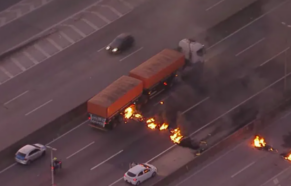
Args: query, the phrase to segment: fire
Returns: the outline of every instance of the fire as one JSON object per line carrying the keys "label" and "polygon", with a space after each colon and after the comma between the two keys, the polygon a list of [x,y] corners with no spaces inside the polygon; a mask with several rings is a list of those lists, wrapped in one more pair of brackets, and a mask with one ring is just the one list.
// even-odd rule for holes
{"label": "fire", "polygon": [[181,141],[183,137],[183,134],[182,136],[181,132],[179,128],[177,128],[171,131],[172,135],[170,135],[170,139],[175,143],[179,144]]}
{"label": "fire", "polygon": [[266,142],[265,142],[264,138],[262,138],[258,136],[256,136],[254,140],[254,146],[256,147],[260,147],[258,148],[266,146]]}
{"label": "fire", "polygon": [[155,129],[157,127],[157,123],[156,125],[154,118],[149,118],[146,122],[148,127],[151,129]]}
{"label": "fire", "polygon": [[167,129],[169,125],[165,123],[164,123],[160,126],[159,130],[166,130]]}
{"label": "fire", "polygon": [[285,159],[291,161],[291,152],[289,155],[285,157]]}
{"label": "fire", "polygon": [[140,114],[134,114],[134,116],[133,117],[140,120],[141,121],[143,121],[143,116]]}
{"label": "fire", "polygon": [[133,105],[129,106],[129,107],[125,109],[124,113],[124,117],[125,119],[129,119],[134,115],[135,109],[135,105]]}

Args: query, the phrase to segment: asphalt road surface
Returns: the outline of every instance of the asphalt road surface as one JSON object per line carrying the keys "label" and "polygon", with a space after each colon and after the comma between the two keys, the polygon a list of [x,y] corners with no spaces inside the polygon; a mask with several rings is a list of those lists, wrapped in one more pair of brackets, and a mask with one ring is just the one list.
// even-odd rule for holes
{"label": "asphalt road surface", "polygon": [[[4,105],[0,111],[1,118],[6,134],[8,126],[23,125],[26,131],[9,129],[10,136],[21,136],[29,133],[31,129],[43,124],[82,102],[95,94],[122,74],[126,74],[129,70],[165,47],[175,47],[179,39],[196,35],[201,33],[213,25],[220,14],[225,13],[233,5],[230,1],[226,1],[215,7],[209,8],[216,3],[212,1],[195,2],[154,1],[150,1],[126,16],[75,45],[15,78],[0,86],[0,92],[4,93],[0,100]],[[55,155],[64,161],[64,169],[56,175],[56,182],[60,185],[92,185],[97,183],[101,185],[109,185],[121,177],[128,167],[128,163],[132,161],[143,162],[151,159],[171,145],[167,134],[159,135],[152,131],[143,130],[144,126],[134,123],[129,123],[110,133],[102,133],[90,129],[85,123],[77,129],[50,145],[58,149]],[[277,65],[283,59],[269,60],[287,46],[286,41],[287,27],[277,27],[269,30],[261,28],[258,22],[251,22],[247,13],[247,20],[236,21],[243,25],[235,25],[231,28],[224,23],[213,28],[233,31],[249,23],[248,29],[242,29],[214,47],[210,47],[228,35],[219,30],[222,34],[214,39],[212,30],[207,30],[207,36],[211,39],[203,38],[209,47],[208,51],[209,62],[207,67],[222,61],[224,66],[235,63],[240,64],[257,65],[268,61],[267,65],[274,64],[263,70],[259,70],[264,78],[268,75],[268,69],[273,70],[274,66],[284,70],[284,65]],[[14,166],[1,172],[0,177],[1,184],[14,186],[26,184],[33,185],[42,185],[50,182],[49,157],[36,162],[30,167]],[[131,31],[136,38],[137,44],[132,50],[120,56],[108,56],[102,49],[114,36],[125,31]],[[262,15],[262,19],[267,19],[266,24],[271,26],[276,23],[278,14],[288,10],[289,4],[284,4],[269,15],[264,14],[284,1],[274,3],[272,0],[262,7],[253,7],[249,9]],[[260,33],[269,38],[268,43],[276,49],[273,53],[263,52],[259,55],[252,54],[265,49],[259,48],[250,48],[238,57],[234,56],[256,42]],[[219,115],[253,94],[253,91],[246,91],[244,95],[232,100],[232,105],[228,105],[214,114]],[[184,15],[176,19],[169,19],[168,11],[175,8],[183,8]],[[195,130],[201,127],[216,117],[207,111],[209,115],[206,121],[202,117],[192,129]],[[275,72],[266,83],[271,82],[283,74]],[[206,111],[214,106],[206,101],[201,105]],[[197,25],[189,25],[189,20],[197,16]],[[7,141],[6,145],[14,140],[5,135],[2,142]],[[200,100],[195,100],[193,106],[206,98],[202,96]],[[179,11],[173,11],[173,16],[180,15]],[[238,74],[225,71],[233,77]],[[278,32],[280,39],[273,39]],[[153,14],[146,14],[150,9]],[[203,22],[202,17],[210,22]],[[131,55],[135,50],[142,49]],[[150,30],[156,30],[152,34]],[[244,59],[238,58],[244,55]],[[251,63],[251,59],[257,63]],[[209,75],[209,79],[214,77]],[[237,91],[242,91],[240,87]],[[94,166],[98,166],[91,171]]]}
{"label": "asphalt road surface", "polygon": [[211,186],[215,185],[220,186],[242,186],[246,185],[251,186],[286,186],[290,185],[290,173],[291,175],[290,163],[282,158],[279,154],[281,153],[290,151],[290,140],[285,140],[286,136],[290,138],[290,129],[291,131],[290,122],[291,117],[290,112],[275,122],[268,128],[261,132],[267,143],[268,143],[279,151],[279,153],[272,153],[255,149],[252,145],[252,138],[246,140],[232,148],[225,151],[216,157],[215,157],[206,164],[198,167],[186,176],[172,184],[172,186],[190,186],[194,183],[198,185]]}

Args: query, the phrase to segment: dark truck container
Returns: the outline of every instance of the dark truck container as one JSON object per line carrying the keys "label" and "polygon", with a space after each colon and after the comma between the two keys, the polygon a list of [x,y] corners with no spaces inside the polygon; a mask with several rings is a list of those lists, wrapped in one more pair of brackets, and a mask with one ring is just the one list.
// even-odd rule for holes
{"label": "dark truck container", "polygon": [[88,101],[87,104],[87,109],[89,116],[90,126],[97,128],[104,128],[111,129],[115,127],[118,123],[122,122],[124,110],[125,109],[132,104],[139,101],[139,99],[143,92],[143,86],[142,81],[128,76],[122,76]]}
{"label": "dark truck container", "polygon": [[137,67],[130,71],[129,76],[141,80],[143,83],[144,93],[147,97],[146,101],[151,98],[158,94],[167,88],[171,86],[174,79],[177,75],[177,72],[184,67],[185,63],[185,58],[183,54],[175,50],[169,49],[165,49],[160,52],[143,63]]}

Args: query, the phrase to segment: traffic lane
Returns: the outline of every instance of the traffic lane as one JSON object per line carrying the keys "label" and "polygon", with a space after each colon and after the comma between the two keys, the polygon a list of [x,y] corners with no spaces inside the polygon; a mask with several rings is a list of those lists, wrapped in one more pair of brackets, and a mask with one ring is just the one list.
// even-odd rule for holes
{"label": "traffic lane", "polygon": [[282,186],[286,186],[290,185],[290,178],[291,172],[290,165],[289,167],[285,169],[273,177],[269,179],[263,184],[260,186],[274,186],[280,184]]}
{"label": "traffic lane", "polygon": [[[119,127],[118,133],[113,131],[110,133],[102,134],[86,125],[57,141],[50,144],[50,145],[58,150],[53,154],[61,160],[62,160],[64,166],[62,172],[65,172],[65,176],[61,179],[59,178],[60,181],[64,179],[65,180],[85,172],[89,172],[92,167],[104,161],[109,157],[120,151],[124,147],[136,141],[142,140],[146,134],[147,131],[141,126],[135,123],[123,127]],[[24,182],[30,185],[39,185],[43,184],[45,178],[50,178],[49,166],[50,158],[49,149],[46,157],[35,162],[31,166],[24,168],[21,166],[17,165],[1,174],[0,179],[6,185],[23,185]],[[12,175],[14,178],[16,173],[18,178],[19,179],[11,179]],[[45,180],[49,182],[49,179]],[[92,144],[93,139],[94,143]]]}
{"label": "traffic lane", "polygon": [[[136,38],[137,42],[140,40],[146,40],[152,43],[159,43],[161,50],[164,47],[176,47],[178,41],[182,38],[195,34],[200,27],[194,25],[189,29],[181,29],[175,25],[181,25],[184,24],[188,26],[187,18],[191,17],[200,18],[199,13],[203,14],[197,6],[188,6],[190,3],[195,5],[196,1],[177,3],[170,2],[166,3],[167,7],[162,1],[155,2],[153,1],[145,4],[124,17],[118,21],[101,30],[97,33],[66,50],[62,54],[69,56],[76,54],[75,58],[84,52],[89,50],[93,53],[92,49],[98,50],[106,45],[117,35],[121,32],[129,31],[135,33],[133,34]],[[41,73],[34,73],[38,71],[33,69],[40,67],[36,67],[17,77],[6,83],[0,87],[1,91],[15,92],[15,96],[27,90],[27,85],[31,85],[35,82],[35,78],[30,78],[35,76],[40,77]],[[162,13],[170,9],[181,5],[181,9],[187,7],[187,9],[183,9],[184,13],[187,11],[188,14],[181,14],[184,15],[183,19],[176,20],[176,18],[174,23],[172,20],[167,22],[168,27],[161,27],[160,23],[164,23],[171,15]],[[50,63],[46,69],[54,68],[55,64],[51,61],[55,61],[56,57],[53,59],[49,59],[44,63]],[[153,30],[159,30],[159,36],[153,37],[147,36],[148,32],[155,36],[156,33],[148,31]],[[71,65],[74,60],[67,59],[61,61],[67,65]],[[211,18],[208,27],[216,23],[217,20]],[[208,16],[219,18],[218,12],[213,11],[214,16]],[[160,16],[161,18],[154,22],[152,21],[151,16],[155,18]],[[153,13],[149,16],[143,17],[149,10]],[[167,37],[168,30],[173,30],[172,34]],[[133,27],[132,22],[139,23]],[[6,100],[12,99],[6,97],[6,96],[2,98]],[[197,7],[194,12],[191,7]],[[165,7],[164,10],[160,10],[160,7]],[[136,33],[142,33],[137,36],[135,36]],[[132,62],[137,60],[131,59]],[[249,3],[249,1],[245,1],[243,2]],[[7,96],[11,94],[3,94]],[[153,10],[152,7],[156,7]],[[174,13],[173,17],[176,17]]]}
{"label": "traffic lane", "polygon": [[[78,184],[87,185],[91,185],[98,180],[98,184],[103,185],[108,185],[123,176],[125,172],[129,169],[129,164],[132,162],[142,163],[147,161],[158,154],[165,149],[172,145],[167,134],[163,135],[157,133],[157,131],[148,131],[151,129],[147,129],[147,133],[144,137],[139,139],[135,141],[131,141],[131,143],[123,147],[123,152],[112,158],[100,166],[99,165],[91,161],[92,167],[99,166],[90,171],[93,173],[87,175],[82,178],[82,182],[78,181]],[[70,185],[74,185],[78,179],[63,179],[65,180],[60,180],[59,184]],[[75,172],[76,176],[78,174]]]}
{"label": "traffic lane", "polygon": [[[86,0],[82,1],[74,0],[65,0],[61,1],[53,1],[46,5],[8,24],[0,28],[0,34],[3,38],[3,42],[0,45],[0,51],[4,51],[8,50],[22,42],[32,37],[49,28],[72,15],[79,11],[96,2],[96,0]],[[47,16],[52,14],[54,16]],[[21,30],[21,32],[18,31]]]}

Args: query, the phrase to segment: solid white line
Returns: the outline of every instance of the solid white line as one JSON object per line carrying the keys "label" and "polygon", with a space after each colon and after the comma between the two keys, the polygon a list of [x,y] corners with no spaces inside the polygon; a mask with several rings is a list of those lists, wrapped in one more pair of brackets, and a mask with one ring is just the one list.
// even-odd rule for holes
{"label": "solid white line", "polygon": [[248,168],[252,166],[252,165],[256,163],[255,161],[251,163],[240,170],[236,173],[231,176],[231,178],[233,178],[239,174],[244,171]]}
{"label": "solid white line", "polygon": [[276,178],[290,169],[291,169],[291,167],[288,167],[282,171],[270,179],[268,180],[264,183],[259,186],[264,186],[265,185],[269,182]]}
{"label": "solid white line", "polygon": [[45,51],[37,44],[34,44],[35,48],[48,58],[51,56]]}
{"label": "solid white line", "polygon": [[71,158],[72,157],[80,152],[90,146],[95,143],[94,141],[89,144],[85,146],[79,150],[75,152],[66,158],[67,159]]}
{"label": "solid white line", "polygon": [[88,20],[84,18],[82,20],[91,27],[96,30],[97,30],[99,29],[100,28]]}
{"label": "solid white line", "polygon": [[101,19],[108,24],[111,22],[111,21],[104,16],[98,12],[96,12],[91,10],[89,11],[85,11],[88,13],[94,14],[95,15]]}
{"label": "solid white line", "polygon": [[61,51],[62,50],[64,49],[59,45],[52,39],[50,38],[46,38],[49,43],[51,44],[56,48]]}
{"label": "solid white line", "polygon": [[28,58],[36,65],[38,64],[38,61],[31,56],[28,52],[24,51],[23,50],[23,54]]}
{"label": "solid white line", "polygon": [[26,68],[20,64],[20,62],[16,59],[12,57],[10,58],[13,63],[23,71],[26,71]]}
{"label": "solid white line", "polygon": [[131,56],[139,51],[143,49],[143,47],[140,48],[136,50],[130,54],[121,59],[120,61],[122,61]]}
{"label": "solid white line", "polygon": [[0,171],[0,175],[1,174],[8,170],[16,165],[16,163],[14,163],[4,169]]}
{"label": "solid white line", "polygon": [[59,33],[61,36],[72,44],[73,44],[75,43],[76,42],[64,33],[61,31]]}
{"label": "solid white line", "polygon": [[114,8],[108,5],[101,5],[101,7],[104,7],[109,9],[118,16],[120,17],[123,15],[121,13]]}
{"label": "solid white line", "polygon": [[202,103],[208,100],[210,98],[208,97],[195,104],[181,113],[182,115],[194,108],[201,104]]}
{"label": "solid white line", "polygon": [[15,77],[3,67],[0,66],[0,70],[4,73],[10,78],[11,78]]}
{"label": "solid white line", "polygon": [[236,57],[240,55],[250,49],[264,40],[266,39],[264,38],[261,39],[248,47],[243,50],[235,55]]}
{"label": "solid white line", "polygon": [[244,29],[248,27],[249,26],[262,18],[267,15],[279,8],[285,4],[289,2],[289,0],[287,0],[278,5],[273,8],[260,16],[247,24],[234,32],[229,35],[216,43],[213,45],[207,48],[206,50],[209,50],[214,47],[221,43],[227,39],[231,37],[239,32]]}
{"label": "solid white line", "polygon": [[290,115],[291,113],[291,112],[288,112],[288,113],[281,117],[281,119],[283,119]]}
{"label": "solid white line", "polygon": [[24,115],[26,116],[36,111],[46,105],[53,101],[54,100],[50,100],[48,101],[34,109]]}
{"label": "solid white line", "polygon": [[29,92],[28,90],[24,92],[15,97],[8,101],[3,104],[6,105],[20,97]]}
{"label": "solid white line", "polygon": [[231,152],[238,148],[239,147],[243,144],[244,144],[245,141],[242,142],[236,146],[234,147],[230,150],[225,153],[210,163],[206,165],[197,171],[195,172],[191,175],[183,180],[177,184],[175,185],[178,186],[185,182],[194,176],[201,172],[215,163],[220,160]]}
{"label": "solid white line", "polygon": [[206,11],[208,11],[220,4],[226,0],[222,0],[218,2],[206,9]]}
{"label": "solid white line", "polygon": [[95,166],[90,169],[91,171],[95,169],[105,163],[119,154],[123,152],[123,150],[120,150],[120,151],[113,155],[108,158],[102,162]]}
{"label": "solid white line", "polygon": [[260,67],[266,64],[272,60],[279,56],[291,48],[289,47],[280,52],[276,55],[267,60],[258,66],[260,66]]}

